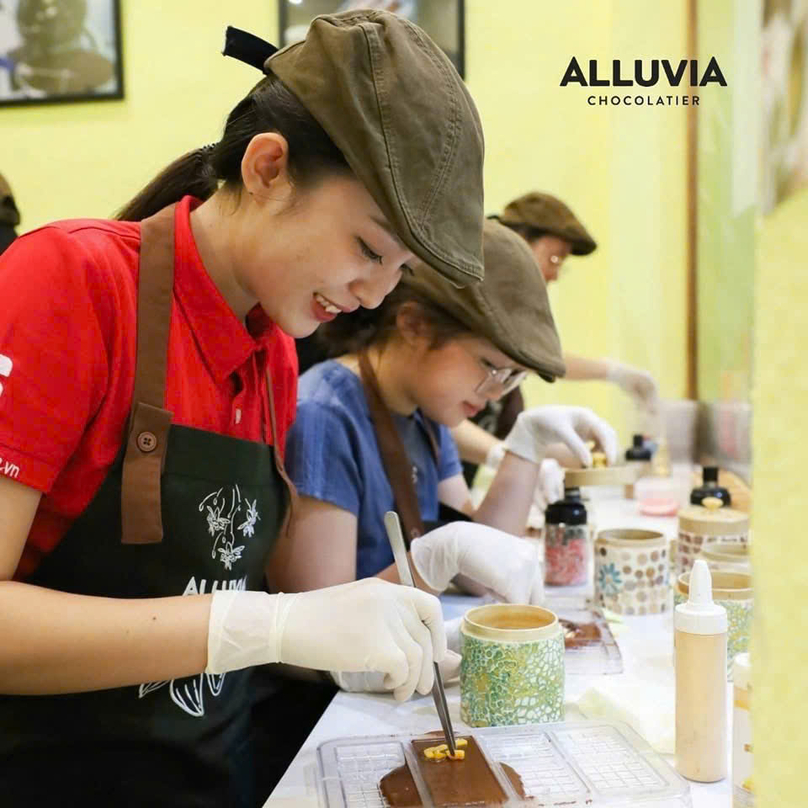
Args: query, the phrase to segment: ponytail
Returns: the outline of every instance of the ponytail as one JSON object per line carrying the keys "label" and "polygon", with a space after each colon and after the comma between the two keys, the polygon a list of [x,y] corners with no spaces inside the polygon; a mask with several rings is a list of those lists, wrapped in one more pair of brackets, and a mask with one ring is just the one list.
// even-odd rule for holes
{"label": "ponytail", "polygon": [[125,221],[140,221],[177,202],[187,194],[206,201],[218,188],[218,182],[209,160],[211,147],[207,146],[184,154],[168,166],[120,210],[114,218]]}

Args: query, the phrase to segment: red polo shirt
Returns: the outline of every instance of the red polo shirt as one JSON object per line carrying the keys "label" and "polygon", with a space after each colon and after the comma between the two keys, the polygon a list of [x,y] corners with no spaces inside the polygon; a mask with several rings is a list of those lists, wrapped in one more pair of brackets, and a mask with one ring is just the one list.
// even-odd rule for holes
{"label": "red polo shirt", "polygon": [[[72,220],[51,224],[18,238],[0,258],[0,473],[44,492],[15,577],[24,580],[65,533],[74,519],[86,508],[109,471],[120,448],[133,394],[136,352],[136,320],[140,227],[137,223],[100,220]],[[297,362],[294,344],[257,306],[248,316],[246,329],[222,297],[203,266],[191,233],[189,213],[200,201],[185,196],[176,209],[175,275],[169,340],[165,407],[173,413],[173,423],[249,440],[266,439],[282,448],[294,417],[297,383]],[[271,370],[278,436],[270,436],[265,370]]]}

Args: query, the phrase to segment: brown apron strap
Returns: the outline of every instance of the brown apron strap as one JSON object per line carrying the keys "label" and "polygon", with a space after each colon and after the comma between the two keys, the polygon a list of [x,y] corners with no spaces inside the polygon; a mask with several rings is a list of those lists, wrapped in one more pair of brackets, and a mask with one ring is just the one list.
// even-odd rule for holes
{"label": "brown apron strap", "polygon": [[404,527],[405,542],[408,550],[412,540],[423,534],[424,527],[416,492],[411,475],[411,464],[402,441],[389,410],[383,401],[376,376],[371,366],[366,352],[362,351],[358,356],[360,373],[385,470],[393,492],[397,511]]}
{"label": "brown apron strap", "polygon": [[161,505],[161,473],[164,464],[172,413],[164,409],[169,329],[173,294],[174,262],[174,205],[142,221],[138,287],[136,376],[123,467],[121,503],[122,513],[122,544],[148,544],[161,542],[163,537]]}
{"label": "brown apron strap", "polygon": [[278,443],[278,431],[276,427],[276,418],[271,371],[267,368],[267,389],[272,435],[272,439],[274,446],[274,454],[276,468],[288,491],[289,497],[289,503],[280,532],[282,536],[289,527],[298,496],[296,487],[289,477],[285,468],[284,458],[285,450]]}

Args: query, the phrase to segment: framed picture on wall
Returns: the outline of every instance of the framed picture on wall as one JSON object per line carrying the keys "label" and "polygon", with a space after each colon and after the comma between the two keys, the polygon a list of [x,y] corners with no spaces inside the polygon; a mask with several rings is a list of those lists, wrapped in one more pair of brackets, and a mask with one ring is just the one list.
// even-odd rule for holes
{"label": "framed picture on wall", "polygon": [[464,55],[464,0],[279,0],[279,26],[281,45],[284,46],[303,39],[311,21],[315,16],[356,9],[379,9],[393,12],[408,19],[423,29],[449,57],[463,78],[465,70]]}
{"label": "framed picture on wall", "polygon": [[0,5],[0,105],[21,105],[123,98],[123,83],[119,0],[1,0]]}

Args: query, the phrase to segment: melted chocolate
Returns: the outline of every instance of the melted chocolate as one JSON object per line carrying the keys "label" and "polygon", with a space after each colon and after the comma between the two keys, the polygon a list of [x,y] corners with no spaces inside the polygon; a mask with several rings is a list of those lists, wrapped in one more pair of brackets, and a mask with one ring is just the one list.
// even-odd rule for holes
{"label": "melted chocolate", "polygon": [[565,643],[565,648],[578,648],[586,646],[599,641],[601,637],[601,633],[599,627],[594,623],[578,623],[561,618],[560,622],[564,631]]}
{"label": "melted chocolate", "polygon": [[[420,773],[436,806],[491,806],[504,804],[507,800],[506,794],[488,765],[474,739],[469,736],[463,761],[430,761],[423,756],[423,749],[433,745],[435,741],[413,741],[413,750],[419,763]],[[406,764],[393,770],[382,778],[380,785],[381,791],[391,808],[423,808],[411,771]],[[523,798],[527,798],[519,774],[506,764],[500,764],[515,790]]]}

